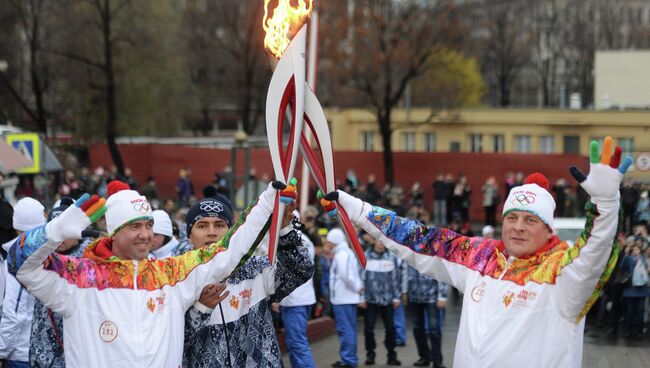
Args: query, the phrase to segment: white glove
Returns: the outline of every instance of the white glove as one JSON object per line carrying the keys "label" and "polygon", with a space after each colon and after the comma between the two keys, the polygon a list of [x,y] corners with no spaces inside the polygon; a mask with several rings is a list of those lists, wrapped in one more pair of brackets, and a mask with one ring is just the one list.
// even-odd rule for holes
{"label": "white glove", "polygon": [[[82,231],[104,214],[106,210],[105,203],[105,199],[94,196],[92,198],[86,193],[79,198],[74,204],[69,206],[66,210],[57,217],[46,224],[45,230],[48,240],[59,243],[65,240],[72,239],[82,239]],[[88,216],[84,211],[89,212]]]}
{"label": "white glove", "polygon": [[[357,225],[363,219],[364,215],[363,210],[364,202],[360,199],[350,195],[342,190],[338,190],[334,193],[338,193],[338,203],[343,206],[343,207],[352,221]],[[331,198],[331,193],[325,197],[330,200],[335,198]]]}
{"label": "white glove", "polygon": [[602,154],[599,155],[599,144],[595,141],[591,141],[590,154],[590,163],[589,174],[586,176],[575,167],[570,167],[570,172],[590,196],[593,203],[612,202],[617,202],[620,198],[620,194],[619,189],[621,181],[632,162],[632,158],[627,155],[621,164],[620,160],[622,151],[620,147],[616,147],[614,154],[610,156],[612,137],[606,137],[603,144]]}

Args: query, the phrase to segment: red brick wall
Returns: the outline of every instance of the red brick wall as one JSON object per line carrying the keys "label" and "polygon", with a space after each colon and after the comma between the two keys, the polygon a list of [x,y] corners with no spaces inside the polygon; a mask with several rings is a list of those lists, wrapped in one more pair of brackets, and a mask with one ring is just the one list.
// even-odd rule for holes
{"label": "red brick wall", "polygon": [[[562,176],[570,183],[575,183],[567,171],[571,164],[586,172],[588,165],[588,158],[577,155],[531,155],[475,153],[419,153],[395,152],[394,157],[396,180],[408,192],[413,182],[420,181],[424,189],[427,208],[430,209],[433,193],[431,185],[438,173],[452,173],[455,178],[458,173],[465,173],[473,190],[472,197],[471,218],[480,222],[483,218],[481,187],[488,176],[494,175],[499,182],[503,197],[503,175],[509,171],[521,171],[527,174],[536,171],[544,173],[552,183]],[[231,162],[231,151],[222,149],[200,148],[176,145],[164,145],[134,144],[119,146],[126,166],[130,167],[139,183],[144,183],[147,176],[154,176],[158,184],[160,195],[164,197],[172,197],[174,193],[174,185],[180,169],[187,167],[191,168],[195,190],[200,193],[201,188],[212,180],[213,175]],[[349,168],[354,169],[360,181],[366,181],[368,174],[375,173],[378,183],[384,183],[382,152],[335,152],[335,167],[337,178],[344,180],[346,172]],[[258,178],[265,174],[271,177],[273,172],[270,156],[267,149],[251,149],[251,167],[257,168]],[[90,159],[92,167],[101,166],[109,167],[112,163],[106,144],[90,146]],[[241,176],[244,166],[244,154],[240,149],[238,157],[237,173]],[[298,164],[296,175],[299,179],[301,165]]]}

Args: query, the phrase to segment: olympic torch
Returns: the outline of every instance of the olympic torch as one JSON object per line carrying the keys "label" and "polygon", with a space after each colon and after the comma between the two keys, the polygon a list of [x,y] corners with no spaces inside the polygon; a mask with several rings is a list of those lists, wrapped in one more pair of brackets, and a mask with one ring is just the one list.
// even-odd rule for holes
{"label": "olympic torch", "polygon": [[[270,152],[276,179],[288,184],[293,176],[302,129],[304,112],[306,29],[305,24],[312,9],[312,0],[297,0],[297,6],[292,6],[289,0],[280,0],[270,16],[268,6],[269,0],[265,0],[265,12],[263,24],[263,28],[266,33],[264,41],[266,51],[274,58],[279,60],[272,76],[267,94],[266,109],[266,125]],[[271,262],[275,263],[275,253],[278,237],[285,206],[280,200],[279,192],[276,196],[271,225],[268,255]],[[289,106],[291,113],[290,133],[285,151],[283,143],[283,134],[286,111]]]}
{"label": "olympic torch", "polygon": [[[305,81],[306,21],[312,9],[312,0],[299,0],[297,7],[292,7],[289,0],[278,0],[278,5],[273,12],[273,16],[269,18],[268,9],[269,0],[265,0],[264,30],[266,31],[265,48],[272,56],[279,60],[273,74],[267,94],[266,115],[266,125],[270,151],[276,179],[288,183],[293,176],[297,155],[297,149],[300,148],[311,173],[321,192],[328,193],[335,191],[335,183],[333,153],[328,124],[321,106],[316,96]],[[329,215],[337,218],[362,266],[365,267],[366,260],[353,225],[342,206],[322,199],[321,200]],[[274,263],[280,223],[284,213],[284,205],[277,193],[272,219],[268,253],[270,261]],[[291,107],[291,124],[286,152],[282,141],[285,117],[287,107]],[[307,124],[319,149],[317,154],[312,148],[303,131],[303,123]]]}

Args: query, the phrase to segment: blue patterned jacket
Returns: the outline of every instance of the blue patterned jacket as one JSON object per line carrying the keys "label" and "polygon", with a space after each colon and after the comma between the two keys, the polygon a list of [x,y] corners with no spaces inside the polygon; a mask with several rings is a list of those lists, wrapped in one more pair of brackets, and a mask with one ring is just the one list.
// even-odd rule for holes
{"label": "blue patterned jacket", "polygon": [[364,283],[365,294],[363,299],[368,303],[382,305],[389,305],[394,301],[398,301],[400,297],[402,289],[400,283],[402,279],[400,265],[396,256],[386,249],[383,253],[377,253],[374,248],[370,248],[365,252],[366,260],[366,267],[361,274],[361,278]]}
{"label": "blue patterned jacket", "polygon": [[[272,266],[266,256],[253,256],[227,280],[229,295],[221,304],[225,316],[229,350],[232,367],[244,368],[253,367],[282,367],[282,360],[270,309],[270,304],[281,300],[312,277],[314,269],[313,259],[309,255],[307,247],[302,245],[302,239],[296,230],[280,238],[276,266]],[[192,368],[203,367],[228,367],[226,339],[219,305],[212,312],[203,309],[201,305],[196,304],[186,312],[185,323],[185,341],[183,357],[183,366]]]}
{"label": "blue patterned jacket", "polygon": [[448,286],[444,283],[440,282],[431,277],[418,272],[416,269],[409,265],[408,268],[408,292],[409,302],[414,303],[435,303],[439,300],[447,300]]}

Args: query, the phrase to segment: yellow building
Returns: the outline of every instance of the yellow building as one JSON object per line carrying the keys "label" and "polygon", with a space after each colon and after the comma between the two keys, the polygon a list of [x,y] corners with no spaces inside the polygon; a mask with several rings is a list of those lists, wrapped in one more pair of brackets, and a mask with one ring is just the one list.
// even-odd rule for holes
{"label": "yellow building", "polygon": [[[588,156],[590,142],[611,135],[624,152],[637,160],[637,175],[650,176],[650,112],[636,111],[615,112],[603,111],[540,110],[488,109],[464,110],[452,113],[441,113],[430,119],[430,109],[413,109],[408,113],[402,109],[394,110],[392,146],[395,152],[405,151],[426,152],[479,152],[577,154]],[[375,116],[367,109],[327,109],[326,114],[331,127],[334,150],[363,151],[382,151],[382,142]]]}

